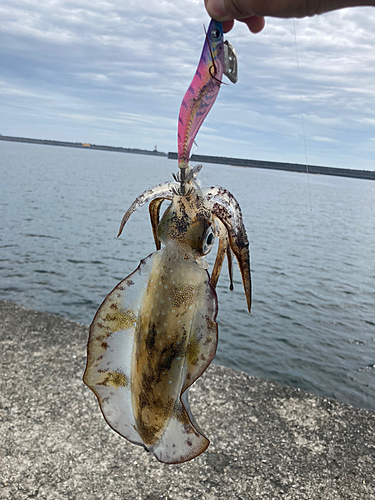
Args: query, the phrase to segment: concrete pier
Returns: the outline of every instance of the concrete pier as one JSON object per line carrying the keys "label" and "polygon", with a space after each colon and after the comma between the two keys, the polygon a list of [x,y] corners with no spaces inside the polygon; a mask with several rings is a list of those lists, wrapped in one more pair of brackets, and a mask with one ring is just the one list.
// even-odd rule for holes
{"label": "concrete pier", "polygon": [[111,430],[102,418],[95,396],[81,383],[85,364],[88,327],[47,314],[25,309],[12,303],[0,301],[0,329],[1,349],[0,382],[0,499],[91,500],[187,500],[246,500],[263,499],[314,500],[375,499],[375,414],[269,381],[256,378],[213,364],[190,391],[191,407],[198,423],[211,442],[207,451],[198,458],[186,464],[171,466],[161,464],[149,453],[129,443]]}

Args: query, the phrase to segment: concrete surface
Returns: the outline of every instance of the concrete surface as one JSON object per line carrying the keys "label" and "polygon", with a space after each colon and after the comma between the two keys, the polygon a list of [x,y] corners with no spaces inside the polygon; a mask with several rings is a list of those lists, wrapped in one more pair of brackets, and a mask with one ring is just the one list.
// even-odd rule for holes
{"label": "concrete surface", "polygon": [[233,500],[271,499],[328,500],[349,499],[368,500],[375,499],[375,414],[225,368],[213,365],[191,390],[191,406],[199,424],[211,441],[211,445],[203,455],[188,464],[169,466],[161,464],[151,455],[121,438],[108,427],[99,410],[95,397],[82,383],[88,327],[53,316],[26,309],[8,302],[0,302],[1,371],[0,378],[1,423],[0,432],[0,498],[4,499],[93,500],[100,499],[153,500],[162,499]]}

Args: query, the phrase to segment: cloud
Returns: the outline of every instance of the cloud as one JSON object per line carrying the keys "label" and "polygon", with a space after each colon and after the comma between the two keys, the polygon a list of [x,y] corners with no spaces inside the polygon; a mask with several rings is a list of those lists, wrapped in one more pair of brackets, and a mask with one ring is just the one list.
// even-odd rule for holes
{"label": "cloud", "polygon": [[[40,4],[26,0],[4,0],[0,9],[0,62],[2,70],[0,92],[5,97],[0,104],[0,133],[7,134],[138,147],[152,149],[157,142],[160,150],[176,150],[176,123],[181,100],[194,74],[204,40],[203,25],[209,22],[201,0],[150,0],[141,4],[138,0],[88,1],[47,0]],[[216,103],[198,135],[199,153],[304,163],[304,141],[308,144],[309,163],[352,167],[354,160],[359,168],[373,168],[373,151],[375,95],[374,8],[358,8],[334,12],[323,16],[300,20],[267,19],[266,29],[255,37],[239,22],[227,37],[237,49],[239,61],[239,83],[222,88]]]}

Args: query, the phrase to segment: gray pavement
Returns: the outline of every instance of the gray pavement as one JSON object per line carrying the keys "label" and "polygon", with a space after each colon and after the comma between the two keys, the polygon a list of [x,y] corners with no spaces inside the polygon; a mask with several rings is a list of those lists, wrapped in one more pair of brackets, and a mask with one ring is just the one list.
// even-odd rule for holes
{"label": "gray pavement", "polygon": [[197,421],[212,443],[207,451],[195,460],[182,465],[162,465],[150,454],[128,442],[112,431],[104,421],[94,395],[81,383],[85,364],[88,327],[47,314],[25,309],[9,302],[0,301],[0,334],[1,344],[0,389],[0,499],[93,500],[99,499],[154,500],[180,500],[191,499],[208,500],[297,499],[302,500],[375,499],[375,414],[269,381],[260,379],[213,364],[190,391],[191,406]]}

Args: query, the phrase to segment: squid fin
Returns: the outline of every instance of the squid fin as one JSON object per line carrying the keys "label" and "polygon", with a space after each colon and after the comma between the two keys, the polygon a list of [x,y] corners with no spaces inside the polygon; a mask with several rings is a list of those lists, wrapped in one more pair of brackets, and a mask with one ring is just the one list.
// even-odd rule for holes
{"label": "squid fin", "polygon": [[181,397],[181,404],[176,410],[172,418],[171,417],[161,439],[156,446],[150,449],[155,455],[159,461],[169,464],[183,463],[196,457],[205,451],[209,445],[209,440],[205,437],[197,424],[191,412],[188,400],[188,390],[186,390]]}
{"label": "squid fin", "polygon": [[84,382],[95,394],[99,402],[101,410],[106,421],[115,431],[133,443],[143,445],[143,442],[137,430],[132,406],[131,393],[131,369],[133,349],[135,343],[136,323],[143,296],[146,289],[153,260],[153,254],[142,261],[138,268],[116,286],[103,302],[98,310],[90,327],[87,364],[84,376]]}

